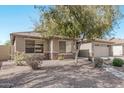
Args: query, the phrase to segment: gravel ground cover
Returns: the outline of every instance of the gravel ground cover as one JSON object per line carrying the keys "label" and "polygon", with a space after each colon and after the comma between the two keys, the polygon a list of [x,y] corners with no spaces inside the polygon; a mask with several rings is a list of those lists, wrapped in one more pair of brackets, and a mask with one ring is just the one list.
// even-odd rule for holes
{"label": "gravel ground cover", "polygon": [[0,87],[4,87],[5,88],[9,87],[16,88],[111,88],[124,87],[124,80],[115,76],[109,72],[103,69],[94,68],[92,63],[91,63],[85,59],[80,59],[77,65],[74,64],[74,60],[70,59],[71,60],[67,60],[57,61],[59,60],[49,61],[51,60],[44,61],[42,67],[38,70],[34,71],[32,70],[27,66],[17,66],[12,62],[4,62],[2,68],[2,70],[0,70]]}

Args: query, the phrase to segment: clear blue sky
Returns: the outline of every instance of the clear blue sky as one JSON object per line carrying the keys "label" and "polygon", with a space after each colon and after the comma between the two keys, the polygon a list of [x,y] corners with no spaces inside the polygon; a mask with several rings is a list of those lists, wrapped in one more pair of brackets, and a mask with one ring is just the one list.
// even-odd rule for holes
{"label": "clear blue sky", "polygon": [[0,6],[0,44],[3,44],[5,41],[10,39],[10,36],[9,36],[11,32],[17,32],[26,31],[30,31],[32,30],[34,26],[33,23],[38,20],[39,16],[38,17],[39,13],[38,15],[39,12],[35,9],[34,10],[34,6],[29,6],[29,5],[27,6]]}
{"label": "clear blue sky", "polygon": [[[29,31],[31,31],[33,28],[33,22],[35,22],[35,19],[37,21],[39,17],[38,15],[39,15],[37,10],[34,9],[34,6],[29,6],[29,5],[27,6],[0,6],[0,44],[4,44],[5,41],[10,39],[10,36],[9,36],[11,32]],[[115,31],[115,37],[122,38],[124,38],[124,20],[123,18],[120,22],[120,23],[119,27],[121,28],[116,28]],[[124,13],[124,6],[120,6],[121,11]]]}

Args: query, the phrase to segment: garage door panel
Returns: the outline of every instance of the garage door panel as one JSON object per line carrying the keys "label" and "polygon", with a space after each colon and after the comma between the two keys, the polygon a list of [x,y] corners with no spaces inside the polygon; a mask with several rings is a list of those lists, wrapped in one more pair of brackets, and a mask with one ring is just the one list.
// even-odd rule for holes
{"label": "garage door panel", "polygon": [[109,56],[109,47],[105,46],[95,46],[94,49],[94,56],[97,57],[104,57]]}
{"label": "garage door panel", "polygon": [[79,57],[89,57],[89,50],[80,50],[79,53]]}

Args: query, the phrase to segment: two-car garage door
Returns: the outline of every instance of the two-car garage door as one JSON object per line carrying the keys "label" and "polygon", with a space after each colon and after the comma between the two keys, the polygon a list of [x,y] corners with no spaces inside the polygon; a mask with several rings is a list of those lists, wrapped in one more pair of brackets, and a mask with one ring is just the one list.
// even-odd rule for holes
{"label": "two-car garage door", "polygon": [[101,45],[97,46],[94,46],[94,56],[97,57],[105,57],[109,56],[109,47],[106,45]]}

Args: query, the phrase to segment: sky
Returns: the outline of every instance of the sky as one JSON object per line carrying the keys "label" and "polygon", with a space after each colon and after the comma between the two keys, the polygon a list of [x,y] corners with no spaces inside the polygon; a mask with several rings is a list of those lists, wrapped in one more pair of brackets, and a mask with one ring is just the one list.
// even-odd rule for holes
{"label": "sky", "polygon": [[[10,39],[10,33],[14,32],[18,32],[31,31],[33,30],[34,26],[33,24],[39,20],[39,14],[38,10],[34,9],[34,6],[28,5],[26,6],[0,6],[0,45],[5,43],[6,41]],[[115,26],[114,33],[115,34],[114,37],[119,38],[124,38],[124,18],[118,21],[120,22],[119,27],[120,28],[116,27]],[[120,9],[123,14],[124,14],[124,6],[120,6]]]}
{"label": "sky", "polygon": [[34,9],[34,6],[29,6],[29,5],[27,6],[0,6],[0,44],[3,44],[7,41],[5,40],[9,40],[10,38],[10,33],[14,32],[18,32],[31,31],[33,30],[34,26],[33,24],[37,21],[38,21],[39,17],[39,13],[38,10]]}

